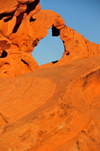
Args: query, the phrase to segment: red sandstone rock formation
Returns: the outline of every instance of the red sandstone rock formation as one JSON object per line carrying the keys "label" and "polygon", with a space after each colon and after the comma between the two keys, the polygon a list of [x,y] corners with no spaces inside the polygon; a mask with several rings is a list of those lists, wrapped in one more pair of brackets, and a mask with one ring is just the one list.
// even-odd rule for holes
{"label": "red sandstone rock formation", "polygon": [[0,33],[0,53],[1,57],[0,60],[1,64],[0,73],[0,77],[15,77],[24,73],[37,70],[38,69],[38,65],[31,55],[31,53],[38,44],[41,39],[45,37],[48,33],[48,29],[52,27],[52,36],[56,36],[60,35],[60,37],[64,44],[65,49],[63,57],[63,62],[61,58],[60,64],[63,64],[72,60],[85,57],[83,58],[98,56],[100,53],[100,46],[92,43],[87,40],[75,31],[72,29],[66,26],[64,21],[59,14],[56,13],[50,10],[41,10],[41,6],[39,4],[39,0],[30,0],[32,1],[24,0],[25,1],[19,0],[15,0],[13,1],[9,0],[7,1],[0,1]]}
{"label": "red sandstone rock formation", "polygon": [[[60,15],[50,10],[42,10],[39,4],[39,0],[6,0],[0,1],[0,66],[0,89],[0,151],[66,151],[100,151],[100,45],[90,42],[81,35],[69,27],[66,26]],[[48,29],[52,27],[52,35],[57,36],[59,35],[64,44],[65,50],[62,59],[57,62],[58,63],[44,65],[39,67],[31,54],[35,46],[37,46],[40,40],[48,34]]]}

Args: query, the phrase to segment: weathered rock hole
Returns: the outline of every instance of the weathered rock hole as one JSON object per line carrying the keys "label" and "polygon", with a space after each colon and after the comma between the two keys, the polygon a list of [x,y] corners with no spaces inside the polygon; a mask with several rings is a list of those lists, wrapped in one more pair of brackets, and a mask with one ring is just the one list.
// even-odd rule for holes
{"label": "weathered rock hole", "polygon": [[7,57],[7,52],[4,50],[3,49],[2,56],[1,54],[0,58],[4,58]]}
{"label": "weathered rock hole", "polygon": [[33,46],[36,47],[38,45],[39,39],[37,39],[33,41]]}
{"label": "weathered rock hole", "polygon": [[31,22],[32,22],[36,20],[37,19],[33,19],[31,16],[30,21]]}
{"label": "weathered rock hole", "polygon": [[70,55],[70,52],[68,51],[66,51],[66,55]]}
{"label": "weathered rock hole", "polygon": [[22,62],[28,66],[30,65],[25,61],[26,60],[21,59]]}

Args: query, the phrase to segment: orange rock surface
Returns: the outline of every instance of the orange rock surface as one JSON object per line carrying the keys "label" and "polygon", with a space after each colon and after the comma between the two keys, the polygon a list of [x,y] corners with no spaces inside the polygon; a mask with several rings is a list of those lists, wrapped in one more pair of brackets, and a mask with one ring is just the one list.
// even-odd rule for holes
{"label": "orange rock surface", "polygon": [[[100,151],[100,45],[90,42],[81,35],[69,27],[66,26],[64,21],[60,15],[50,10],[41,10],[41,6],[39,4],[39,0],[6,0],[0,1],[0,151]],[[50,63],[39,67],[37,63],[32,56],[31,53],[38,44],[40,40],[48,34],[48,29],[52,27],[52,35],[57,36],[59,35],[64,44],[65,50],[62,58],[57,62]]]}

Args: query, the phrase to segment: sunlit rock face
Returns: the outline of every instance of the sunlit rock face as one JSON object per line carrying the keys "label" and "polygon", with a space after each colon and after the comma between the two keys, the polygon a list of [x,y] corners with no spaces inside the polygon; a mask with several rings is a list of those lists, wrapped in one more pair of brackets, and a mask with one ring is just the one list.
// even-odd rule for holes
{"label": "sunlit rock face", "polygon": [[36,71],[34,70],[38,69],[38,64],[34,59],[31,54],[34,48],[34,43],[35,43],[39,43],[37,41],[35,42],[35,38],[33,34],[32,36],[32,30],[31,21],[33,21],[32,16],[40,11],[41,7],[39,4],[39,0],[29,0],[31,1],[25,0],[3,0],[5,1],[0,0],[0,57],[0,77],[15,77],[24,73],[25,73],[32,71]]}
{"label": "sunlit rock face", "polygon": [[[75,31],[72,29],[66,26],[64,21],[59,14],[56,13],[51,10],[41,10],[41,8],[39,0],[13,0],[15,1],[9,0],[1,0],[0,3],[0,57],[0,77],[15,77],[24,73],[25,73],[37,70],[39,68],[38,64],[34,59],[31,54],[31,53],[38,44],[41,39],[45,37],[48,33],[48,29],[52,27],[52,36],[60,36],[65,48],[63,56],[63,61],[61,63],[83,57],[92,57],[100,54],[100,46],[95,44],[91,43]],[[5,53],[7,55],[4,55],[4,51]]]}
{"label": "sunlit rock face", "polygon": [[[0,151],[100,151],[100,46],[89,41],[71,28],[66,26],[64,21],[59,14],[56,13],[51,10],[42,10],[38,0],[0,0],[0,78],[0,147]],[[58,61],[54,61],[51,63],[46,64],[39,67],[37,63],[32,56],[31,53],[38,44],[40,40],[46,36],[49,28],[52,28],[52,36],[60,36],[61,39],[64,45],[64,50],[63,57]]]}

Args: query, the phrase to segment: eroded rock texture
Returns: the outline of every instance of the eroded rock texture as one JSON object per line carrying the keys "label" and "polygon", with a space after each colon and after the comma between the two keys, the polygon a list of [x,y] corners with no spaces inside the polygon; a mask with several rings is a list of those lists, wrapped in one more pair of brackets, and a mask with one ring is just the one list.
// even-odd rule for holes
{"label": "eroded rock texture", "polygon": [[[39,0],[0,0],[0,72],[0,95],[0,151],[100,151],[100,45],[90,42],[81,35],[69,27],[66,26],[64,21],[60,15],[50,10],[42,10],[39,4]],[[61,60],[38,67],[38,65],[32,56],[31,53],[38,44],[40,40],[48,34],[48,29],[52,27],[52,36],[60,36],[65,48],[63,56]]]}
{"label": "eroded rock texture", "polygon": [[87,57],[91,57],[96,56],[100,54],[100,46],[92,43],[87,40],[75,31],[72,29],[66,26],[64,21],[59,14],[56,13],[50,10],[41,10],[41,6],[39,4],[39,0],[13,0],[15,1],[9,0],[0,1],[0,57],[0,77],[15,77],[24,73],[37,70],[38,69],[38,65],[37,63],[32,56],[31,53],[38,44],[41,39],[45,37],[48,33],[48,29],[52,27],[52,36],[59,36],[60,34],[60,37],[64,44],[65,49],[64,52],[63,56],[65,61],[62,61],[61,64],[67,61],[67,62],[78,58]]}
{"label": "eroded rock texture", "polygon": [[33,71],[37,69],[38,69],[38,65],[36,61],[34,59],[31,54],[31,50],[32,52],[34,48],[34,44],[36,47],[35,38],[33,34],[32,36],[32,30],[31,21],[33,21],[32,16],[33,15],[38,12],[41,8],[41,7],[39,4],[39,0],[13,0],[15,1],[9,0],[3,0],[5,1],[0,0],[0,57],[0,77],[14,77],[27,72]]}

